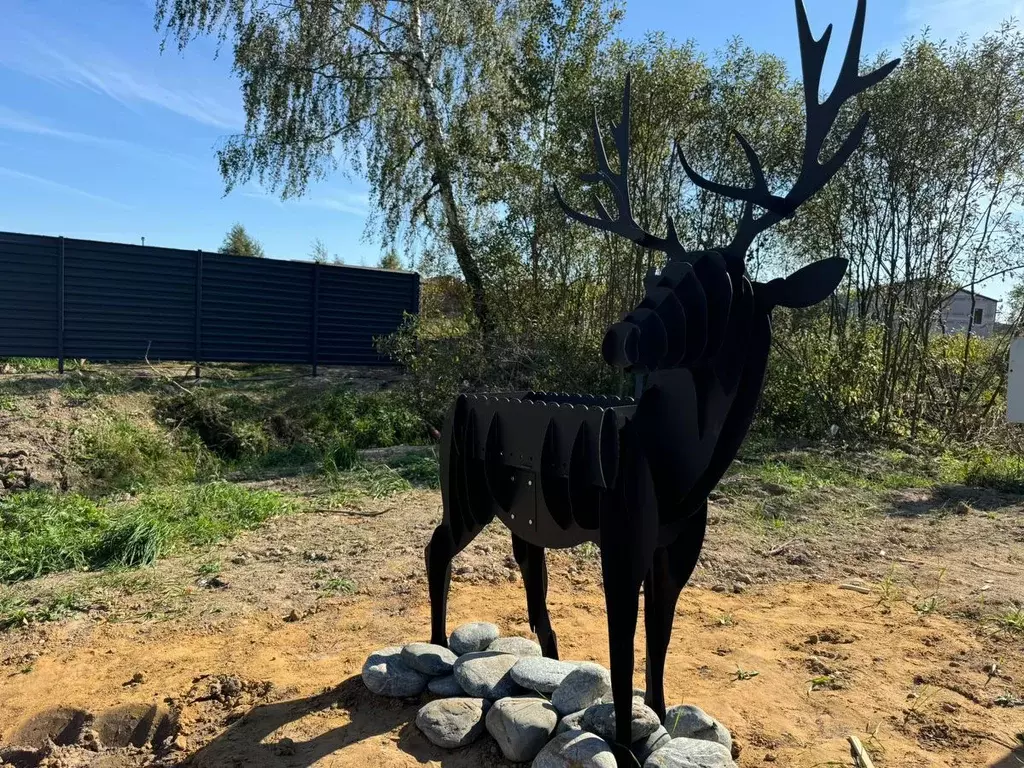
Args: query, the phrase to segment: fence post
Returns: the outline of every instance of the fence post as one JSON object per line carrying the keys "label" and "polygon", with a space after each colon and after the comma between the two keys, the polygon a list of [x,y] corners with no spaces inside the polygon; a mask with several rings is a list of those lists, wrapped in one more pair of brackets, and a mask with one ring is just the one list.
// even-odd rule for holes
{"label": "fence post", "polygon": [[311,345],[312,343],[312,374],[315,378],[318,374],[319,330],[319,289],[320,267],[318,263],[314,262],[313,267],[312,292]]}
{"label": "fence post", "polygon": [[65,237],[60,235],[57,265],[57,337],[58,371],[61,375],[65,371],[64,348],[65,324]]}
{"label": "fence post", "polygon": [[201,353],[202,337],[202,301],[203,271],[204,259],[203,250],[197,250],[196,263],[195,306],[194,314],[195,318],[195,378],[200,379],[202,357]]}

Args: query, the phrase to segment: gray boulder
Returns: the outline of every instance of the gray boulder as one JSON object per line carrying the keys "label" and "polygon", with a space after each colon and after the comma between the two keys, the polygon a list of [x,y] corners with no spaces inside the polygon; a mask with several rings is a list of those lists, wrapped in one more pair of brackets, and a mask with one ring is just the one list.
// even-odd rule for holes
{"label": "gray boulder", "polygon": [[419,642],[415,642],[407,645],[403,648],[401,656],[403,662],[413,669],[429,676],[437,676],[450,674],[457,657],[455,653],[448,649],[438,645]]}
{"label": "gray boulder", "polygon": [[670,708],[666,711],[665,726],[673,738],[682,737],[697,739],[719,743],[731,752],[732,746],[732,739],[729,730],[720,722],[706,713],[698,707],[684,704]]}
{"label": "gray boulder", "polygon": [[597,664],[585,662],[569,673],[554,692],[551,701],[560,715],[564,716],[587,708],[610,690],[610,676],[609,671]]}
{"label": "gray boulder", "polygon": [[603,739],[589,732],[573,730],[558,735],[543,748],[532,764],[532,768],[617,768],[616,761],[610,747]]}
{"label": "gray boulder", "polygon": [[417,726],[432,743],[442,748],[453,749],[465,746],[477,740],[485,730],[484,718],[491,705],[485,699],[467,698],[450,698],[432,701],[422,707],[417,714],[415,722]]}
{"label": "gray boulder", "polygon": [[659,726],[657,730],[645,738],[634,742],[631,746],[631,750],[638,761],[642,765],[651,754],[667,744],[671,740],[671,736],[663,726]]}
{"label": "gray boulder", "polygon": [[518,660],[515,656],[487,651],[466,653],[455,662],[453,669],[456,680],[468,696],[484,698],[494,701],[519,693],[520,689],[510,675],[510,670]]}
{"label": "gray boulder", "polygon": [[453,675],[446,675],[444,676],[432,678],[427,685],[427,690],[432,694],[443,697],[463,697],[465,693]]}
{"label": "gray boulder", "polygon": [[401,658],[402,648],[396,646],[382,649],[370,655],[362,669],[362,679],[367,688],[374,693],[385,696],[402,698],[417,696],[426,688],[428,677],[406,665]]}
{"label": "gray boulder", "polygon": [[547,743],[558,722],[558,716],[553,706],[543,699],[534,697],[512,697],[499,700],[489,710],[486,717],[486,730],[494,737],[506,759],[515,762],[526,762],[534,759]]}
{"label": "gray boulder", "polygon": [[582,720],[586,710],[581,710],[562,717],[557,726],[555,731],[556,735],[572,730],[577,731],[583,731]]}
{"label": "gray boulder", "polygon": [[452,632],[449,638],[449,648],[458,656],[468,653],[486,650],[493,641],[499,637],[500,631],[495,624],[484,622],[474,622],[461,625]]}
{"label": "gray boulder", "polygon": [[488,645],[487,650],[492,651],[511,654],[521,658],[526,657],[542,657],[542,650],[539,644],[534,641],[527,638],[515,636],[509,637],[499,637]]}
{"label": "gray boulder", "polygon": [[652,753],[643,764],[643,768],[736,768],[730,753],[723,745],[714,742],[680,737],[671,740],[665,745]]}
{"label": "gray boulder", "polygon": [[546,658],[526,657],[519,660],[512,669],[510,673],[514,681],[525,689],[543,693],[553,693],[568,674],[577,666],[574,664]]}
{"label": "gray boulder", "polygon": [[[615,742],[616,728],[615,705],[611,703],[592,705],[586,709],[582,721],[583,728],[600,736],[610,742]],[[661,723],[656,713],[644,704],[641,698],[633,698],[632,703],[630,744],[647,737],[662,727]]]}
{"label": "gray boulder", "polygon": [[[635,698],[645,699],[646,691],[643,689],[634,687],[632,690],[632,696]],[[610,691],[599,700],[599,703],[612,703],[614,700],[613,693]]]}

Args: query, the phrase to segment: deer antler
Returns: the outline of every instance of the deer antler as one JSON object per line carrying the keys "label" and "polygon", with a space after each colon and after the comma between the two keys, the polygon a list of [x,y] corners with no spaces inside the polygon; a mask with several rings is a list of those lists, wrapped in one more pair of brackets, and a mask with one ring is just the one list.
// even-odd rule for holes
{"label": "deer antler", "polygon": [[[900,62],[896,59],[863,76],[858,74],[866,11],[866,0],[859,0],[849,43],[837,82],[829,97],[823,102],[819,101],[820,80],[833,26],[828,26],[820,39],[814,39],[802,0],[796,0],[796,5],[805,97],[806,131],[801,169],[795,184],[784,197],[773,195],[767,185],[760,157],[742,134],[734,132],[746,155],[754,178],[753,187],[741,187],[722,184],[706,179],[690,166],[682,151],[677,146],[677,154],[685,172],[697,186],[710,192],[747,203],[740,226],[732,244],[725,250],[742,257],[756,236],[785,218],[791,217],[797,208],[825,186],[846,162],[862,140],[870,116],[865,112],[830,160],[819,162],[820,153],[844,103],[884,79]],[[753,205],[763,208],[766,212],[757,218],[753,216]]]}
{"label": "deer antler", "polygon": [[557,186],[553,190],[557,201],[567,216],[590,227],[622,236],[643,247],[663,252],[672,256],[680,256],[686,253],[678,238],[671,215],[667,220],[667,237],[663,238],[651,234],[639,226],[634,220],[631,207],[628,180],[630,141],[630,115],[631,77],[627,75],[622,103],[622,114],[620,124],[611,126],[611,133],[619,156],[619,172],[614,172],[610,166],[595,111],[593,121],[593,141],[597,172],[580,175],[581,181],[592,183],[602,182],[609,188],[618,214],[613,218],[595,193],[592,198],[598,216],[586,215],[570,207],[564,200]]}

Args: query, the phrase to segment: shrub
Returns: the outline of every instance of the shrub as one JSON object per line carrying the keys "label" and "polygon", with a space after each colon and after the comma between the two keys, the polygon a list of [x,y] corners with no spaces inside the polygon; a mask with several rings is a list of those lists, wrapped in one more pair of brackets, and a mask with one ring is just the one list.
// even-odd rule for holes
{"label": "shrub", "polygon": [[135,491],[156,483],[177,482],[194,478],[198,467],[209,465],[200,447],[187,441],[181,444],[170,435],[153,427],[135,422],[126,416],[117,414],[101,414],[96,420],[79,430],[75,436],[74,449],[77,462],[85,475],[85,487],[92,491],[101,494],[119,491]]}
{"label": "shrub", "polygon": [[262,410],[259,403],[249,395],[196,388],[187,392],[178,392],[160,399],[156,404],[156,412],[162,420],[195,434],[206,448],[218,457],[228,460],[235,460],[262,454],[269,449],[270,439],[262,424]]}

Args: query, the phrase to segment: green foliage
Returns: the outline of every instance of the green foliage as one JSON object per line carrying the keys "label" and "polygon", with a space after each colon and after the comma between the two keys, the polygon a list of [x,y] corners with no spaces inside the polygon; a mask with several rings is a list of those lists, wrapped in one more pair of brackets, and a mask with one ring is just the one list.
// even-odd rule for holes
{"label": "green foliage", "polygon": [[0,497],[0,583],[26,580],[51,572],[82,569],[90,565],[93,554],[109,523],[107,512],[94,502],[77,494],[62,495],[41,491],[28,491]]}
{"label": "green foliage", "polygon": [[433,453],[429,455],[423,455],[411,454],[388,462],[389,466],[414,487],[433,489],[440,489],[440,469],[437,455]]}
{"label": "green foliage", "polygon": [[219,249],[220,253],[235,255],[262,258],[266,256],[261,244],[247,233],[243,225],[235,223],[227,233],[223,242]]}
{"label": "green foliage", "polygon": [[382,257],[379,264],[380,268],[388,270],[402,270],[402,262],[396,250],[392,247],[387,250]]}
{"label": "green foliage", "polygon": [[195,434],[206,448],[218,457],[228,460],[234,460],[254,456],[267,451],[269,447],[269,439],[262,425],[262,418],[266,415],[256,399],[244,393],[228,392],[212,389],[196,388],[186,392],[176,392],[157,400],[156,409],[159,419]]}
{"label": "green foliage", "polygon": [[136,422],[122,414],[102,413],[76,433],[74,442],[75,458],[85,477],[86,488],[95,492],[134,491],[156,483],[175,482],[195,478],[198,468],[208,468],[210,463],[201,446],[177,441],[169,434],[150,425]]}
{"label": "green foliage", "polygon": [[272,516],[289,511],[293,507],[278,494],[222,483],[171,487],[148,492],[129,502],[99,504],[80,495],[35,491],[13,494],[0,499],[0,583],[20,581],[59,571],[148,565],[182,545],[206,545],[256,527]]}
{"label": "green foliage", "polygon": [[963,457],[954,458],[947,455],[946,462],[948,480],[968,486],[988,488],[1011,493],[1024,493],[1024,458],[1019,454],[1013,455],[985,446],[976,446],[967,450]]}
{"label": "green foliage", "polygon": [[274,396],[261,398],[250,394],[215,388],[198,388],[161,397],[156,406],[159,419],[172,425],[176,431],[194,435],[209,452],[235,466],[297,466],[318,462],[348,470],[354,463],[356,450],[422,442],[425,437],[420,421],[394,392],[357,393],[341,387],[313,391],[284,391]]}
{"label": "green foliage", "polygon": [[86,610],[87,605],[76,592],[56,592],[40,600],[29,600],[11,595],[0,594],[0,632],[18,627],[59,620],[73,613]]}
{"label": "green foliage", "polygon": [[352,443],[347,440],[342,440],[325,449],[323,462],[325,471],[334,473],[347,471],[355,467],[358,462],[358,454],[357,450]]}
{"label": "green foliage", "polygon": [[422,443],[425,436],[420,420],[405,404],[401,397],[392,392],[358,394],[343,388],[335,388],[287,406],[283,413],[284,418],[295,425],[308,441],[321,449],[347,442],[357,449],[362,449]]}

